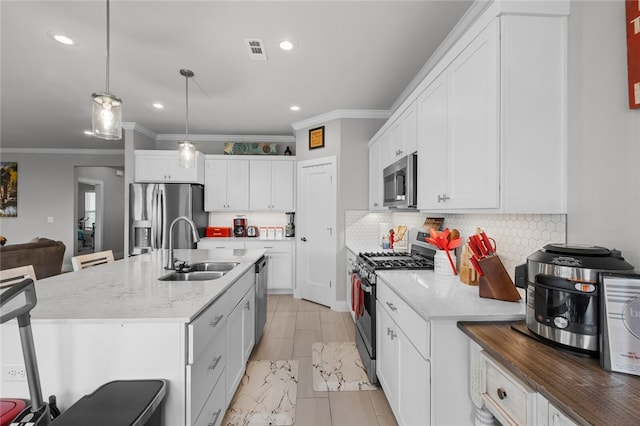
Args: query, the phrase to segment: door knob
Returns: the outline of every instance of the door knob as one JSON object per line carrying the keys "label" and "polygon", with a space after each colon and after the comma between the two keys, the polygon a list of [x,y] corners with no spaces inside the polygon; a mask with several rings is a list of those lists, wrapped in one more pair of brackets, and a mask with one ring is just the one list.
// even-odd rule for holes
{"label": "door knob", "polygon": [[306,237],[301,237],[301,241],[306,242],[307,241]]}

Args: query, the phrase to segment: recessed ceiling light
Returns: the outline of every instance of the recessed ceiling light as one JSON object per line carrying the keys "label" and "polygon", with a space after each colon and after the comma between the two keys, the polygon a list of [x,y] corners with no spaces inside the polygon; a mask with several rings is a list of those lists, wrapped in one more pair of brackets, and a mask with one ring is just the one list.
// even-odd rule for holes
{"label": "recessed ceiling light", "polygon": [[58,43],[70,46],[72,45],[76,45],[76,43],[70,38],[62,34],[51,32],[47,32],[48,36],[50,37]]}
{"label": "recessed ceiling light", "polygon": [[288,51],[292,50],[296,48],[296,46],[295,42],[292,41],[287,39],[282,39],[284,40],[279,41],[279,47],[283,50]]}
{"label": "recessed ceiling light", "polygon": [[300,109],[301,108],[297,105],[292,105],[291,107],[290,105],[290,110],[293,111],[299,111]]}
{"label": "recessed ceiling light", "polygon": [[162,103],[156,102],[157,103],[153,103],[152,106],[157,109],[164,109],[165,107]]}

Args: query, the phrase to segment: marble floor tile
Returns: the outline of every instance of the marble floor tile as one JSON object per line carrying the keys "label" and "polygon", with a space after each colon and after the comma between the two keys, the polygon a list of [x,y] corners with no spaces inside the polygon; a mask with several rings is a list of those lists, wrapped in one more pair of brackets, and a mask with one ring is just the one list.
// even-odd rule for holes
{"label": "marble floor tile", "polygon": [[248,364],[240,386],[233,398],[225,416],[223,423],[230,426],[239,425],[293,425],[295,421],[296,411],[298,372],[299,365],[297,360],[279,360],[277,361],[253,361]]}
{"label": "marble floor tile", "polygon": [[[378,387],[370,383],[360,357],[357,351],[355,344],[351,342],[333,342],[329,343],[314,343],[312,349],[313,377],[313,384],[314,390],[347,391],[376,390]],[[369,398],[368,393],[362,393],[368,400]]]}

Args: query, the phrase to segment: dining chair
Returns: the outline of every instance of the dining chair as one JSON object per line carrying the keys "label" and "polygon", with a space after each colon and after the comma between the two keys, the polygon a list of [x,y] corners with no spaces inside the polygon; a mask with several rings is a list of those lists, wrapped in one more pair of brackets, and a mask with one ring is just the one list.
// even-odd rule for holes
{"label": "dining chair", "polygon": [[9,287],[22,281],[26,278],[29,278],[36,282],[36,276],[35,271],[32,265],[28,265],[4,270],[0,271],[0,288]]}
{"label": "dining chair", "polygon": [[87,268],[115,261],[112,250],[104,251],[82,255],[75,256],[71,258],[72,262],[73,270],[76,271]]}

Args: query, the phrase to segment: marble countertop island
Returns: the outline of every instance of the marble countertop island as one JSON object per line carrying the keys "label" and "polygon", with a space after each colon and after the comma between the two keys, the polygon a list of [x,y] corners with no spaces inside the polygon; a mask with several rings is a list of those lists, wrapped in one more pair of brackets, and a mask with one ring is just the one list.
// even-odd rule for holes
{"label": "marble countertop island", "polygon": [[169,272],[164,269],[168,250],[160,250],[146,254],[132,257],[74,272],[66,273],[36,281],[37,306],[30,312],[34,322],[81,322],[94,321],[103,322],[118,321],[131,322],[170,321],[190,322],[247,271],[254,267],[255,262],[264,254],[265,250],[240,250],[226,249],[204,250],[185,250],[175,249],[175,257],[190,264],[204,261],[239,262],[238,266],[219,279],[207,281],[158,281],[159,277]]}
{"label": "marble countertop island", "polygon": [[479,297],[478,286],[471,286],[460,282],[458,276],[448,276],[437,274],[430,270],[418,270],[414,271],[400,270],[391,270],[389,271],[376,271],[377,277],[382,280],[425,320],[445,319],[459,321],[510,321],[524,319],[525,311],[525,303],[524,292],[519,289],[522,299],[517,302],[511,302]]}

